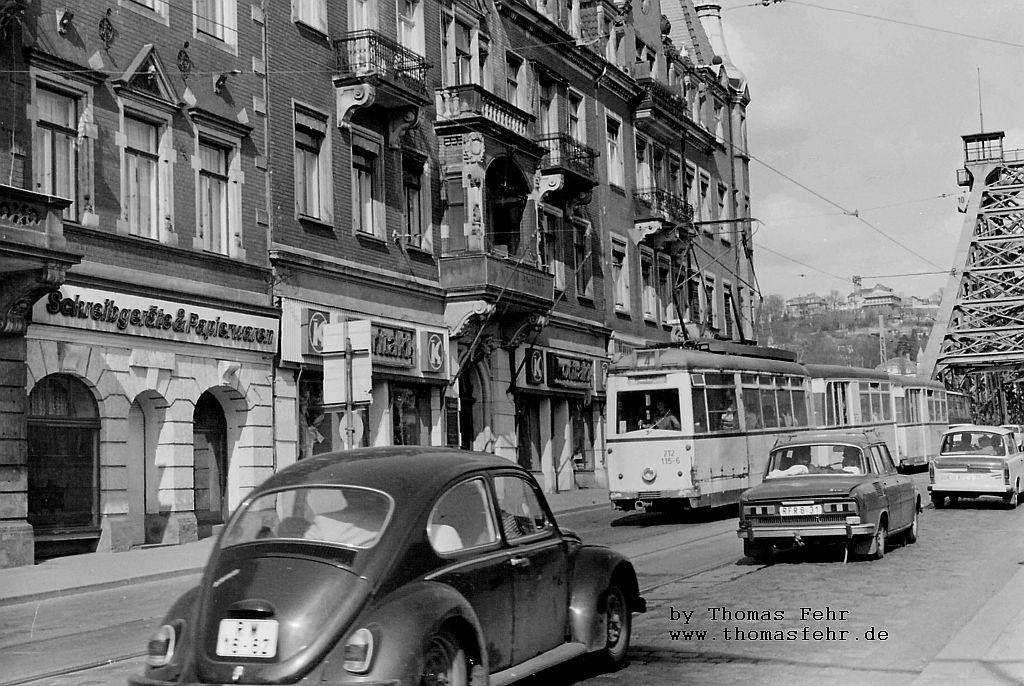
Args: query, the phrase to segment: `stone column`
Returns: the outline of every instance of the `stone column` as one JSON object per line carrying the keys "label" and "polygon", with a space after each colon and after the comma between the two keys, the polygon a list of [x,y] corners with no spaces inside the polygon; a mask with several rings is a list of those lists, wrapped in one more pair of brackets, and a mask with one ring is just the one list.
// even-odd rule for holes
{"label": "stone column", "polygon": [[0,568],[34,564],[34,531],[27,521],[27,396],[26,341],[24,336],[0,337]]}

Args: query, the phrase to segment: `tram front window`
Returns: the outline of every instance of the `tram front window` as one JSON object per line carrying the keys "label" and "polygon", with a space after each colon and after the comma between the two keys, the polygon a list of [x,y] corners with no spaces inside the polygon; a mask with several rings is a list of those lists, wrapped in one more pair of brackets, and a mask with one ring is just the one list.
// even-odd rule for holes
{"label": "tram front window", "polygon": [[677,389],[662,389],[658,390],[632,391],[619,393],[617,397],[617,432],[624,433],[645,429],[681,430],[679,395]]}

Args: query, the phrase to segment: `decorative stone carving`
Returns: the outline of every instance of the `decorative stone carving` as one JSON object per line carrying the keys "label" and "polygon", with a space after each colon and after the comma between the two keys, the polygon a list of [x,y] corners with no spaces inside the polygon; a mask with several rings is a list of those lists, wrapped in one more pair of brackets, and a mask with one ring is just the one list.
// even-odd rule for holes
{"label": "decorative stone carving", "polygon": [[421,112],[419,107],[409,107],[398,112],[392,116],[389,122],[389,147],[398,150],[401,146],[402,139],[407,132],[418,127],[421,121]]}
{"label": "decorative stone carving", "polygon": [[464,165],[483,165],[485,148],[483,136],[478,132],[472,132],[464,135],[463,140],[463,161]]}
{"label": "decorative stone carving", "polygon": [[550,317],[544,314],[536,313],[530,313],[515,331],[504,342],[503,347],[511,349],[516,348],[527,340],[530,335],[541,330],[549,323]]}
{"label": "decorative stone carving", "polygon": [[496,310],[496,305],[480,300],[470,303],[470,309],[458,315],[457,320],[454,324],[449,325],[450,331],[449,335],[451,339],[457,339],[468,335],[486,323]]}
{"label": "decorative stone carving", "polygon": [[0,281],[0,336],[23,335],[27,329],[27,317],[32,307],[37,301],[50,292],[58,289],[65,281],[67,265],[49,260],[43,267],[31,272],[16,272],[8,275]]}
{"label": "decorative stone carving", "polygon": [[375,100],[376,92],[373,86],[365,83],[351,85],[336,88],[336,115],[339,128],[349,128],[353,109],[357,107],[369,107]]}

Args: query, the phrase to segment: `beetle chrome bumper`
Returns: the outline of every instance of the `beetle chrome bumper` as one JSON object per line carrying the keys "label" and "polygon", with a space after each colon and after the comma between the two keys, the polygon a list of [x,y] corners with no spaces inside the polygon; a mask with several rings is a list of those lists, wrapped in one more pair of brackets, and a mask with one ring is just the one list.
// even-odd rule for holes
{"label": "beetle chrome bumper", "polygon": [[861,523],[857,524],[845,523],[843,524],[832,524],[793,526],[774,526],[740,527],[737,531],[738,537],[745,540],[790,539],[798,537],[802,539],[825,538],[849,538],[875,535],[875,523]]}

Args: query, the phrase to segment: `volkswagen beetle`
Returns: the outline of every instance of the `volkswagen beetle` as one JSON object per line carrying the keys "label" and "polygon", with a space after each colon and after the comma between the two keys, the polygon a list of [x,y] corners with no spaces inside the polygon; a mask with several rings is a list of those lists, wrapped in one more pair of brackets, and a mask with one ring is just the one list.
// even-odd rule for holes
{"label": "volkswagen beetle", "polygon": [[632,613],[646,610],[631,562],[607,548],[583,544],[576,534],[558,527],[538,485],[528,471],[493,455],[440,448],[390,447],[323,454],[284,468],[248,494],[222,531],[199,584],[176,601],[149,643],[145,672],[129,679],[134,686],[177,684],[449,684],[457,686],[507,683],[584,654],[606,669],[621,667],[629,644]]}

